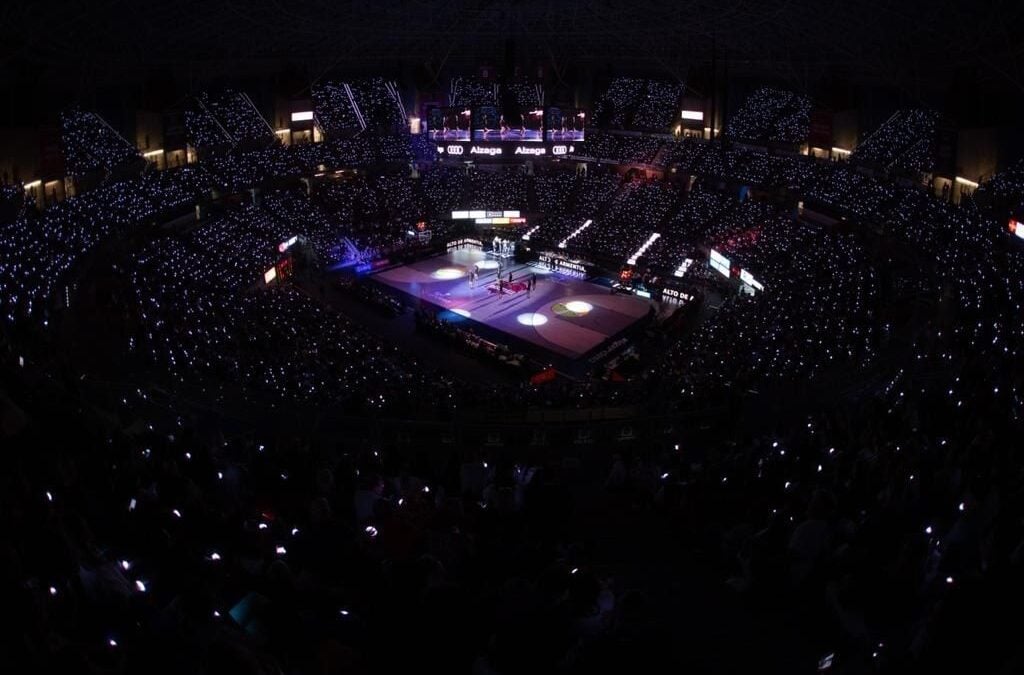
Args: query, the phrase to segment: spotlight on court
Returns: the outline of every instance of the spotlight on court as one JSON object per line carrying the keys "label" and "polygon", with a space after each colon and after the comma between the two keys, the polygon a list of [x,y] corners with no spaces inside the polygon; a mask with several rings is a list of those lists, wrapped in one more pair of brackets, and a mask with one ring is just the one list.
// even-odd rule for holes
{"label": "spotlight on court", "polygon": [[454,280],[463,277],[466,273],[464,269],[452,267],[445,267],[436,270],[431,275],[433,278],[441,280]]}
{"label": "spotlight on court", "polygon": [[525,313],[517,316],[518,323],[527,326],[539,326],[547,323],[547,317],[538,313]]}
{"label": "spotlight on court", "polygon": [[582,301],[571,301],[566,303],[565,304],[566,308],[575,314],[584,315],[590,312],[593,308],[592,304]]}
{"label": "spotlight on court", "polygon": [[558,303],[552,306],[552,311],[562,317],[571,318],[583,316],[587,314],[593,309],[593,305],[584,301],[575,300],[563,303]]}

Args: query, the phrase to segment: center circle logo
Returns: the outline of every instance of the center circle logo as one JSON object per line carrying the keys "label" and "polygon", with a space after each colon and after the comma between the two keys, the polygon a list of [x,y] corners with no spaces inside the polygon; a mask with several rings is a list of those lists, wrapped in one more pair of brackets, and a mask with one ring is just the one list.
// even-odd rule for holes
{"label": "center circle logo", "polygon": [[585,316],[594,308],[590,303],[578,300],[567,301],[567,302],[554,304],[550,309],[557,315],[567,318],[573,318]]}

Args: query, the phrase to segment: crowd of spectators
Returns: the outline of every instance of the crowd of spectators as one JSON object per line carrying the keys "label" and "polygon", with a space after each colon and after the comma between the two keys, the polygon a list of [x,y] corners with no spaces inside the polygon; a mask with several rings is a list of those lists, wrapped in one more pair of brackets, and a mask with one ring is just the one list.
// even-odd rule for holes
{"label": "crowd of spectators", "polygon": [[497,105],[497,85],[481,78],[473,77],[458,77],[453,79],[451,84],[450,101],[452,106],[474,106]]}
{"label": "crowd of spectators", "polygon": [[806,142],[809,133],[811,101],[807,96],[784,90],[766,87],[758,90],[749,96],[735,113],[730,116],[726,130],[727,136],[739,140],[759,142],[774,142],[793,145]]}
{"label": "crowd of spectators", "polygon": [[704,234],[709,231],[717,215],[727,208],[731,201],[728,197],[697,185],[685,195],[676,211],[670,218],[661,232],[662,236],[647,253],[646,264],[662,269],[666,272],[677,270],[686,258],[694,259],[697,246],[704,241]]}
{"label": "crowd of spectators", "polygon": [[936,111],[921,109],[904,109],[896,112],[880,127],[861,142],[853,151],[850,157],[851,161],[882,168],[898,167],[917,172],[931,170],[934,160],[934,139],[940,115]]}
{"label": "crowd of spectators", "polygon": [[354,102],[367,129],[392,134],[402,131],[405,127],[406,121],[405,110],[395,84],[381,77],[371,77],[352,81],[349,85]]}
{"label": "crowd of spectators", "polygon": [[331,182],[319,186],[313,198],[333,222],[344,224],[345,235],[356,245],[359,250],[371,249],[379,251],[389,250],[399,245],[411,225],[408,220],[390,220],[386,211],[382,209],[377,192],[371,182],[362,175],[349,180]]}
{"label": "crowd of spectators", "polygon": [[896,188],[860,172],[846,165],[841,165],[830,171],[817,166],[812,166],[809,171],[803,174],[804,181],[802,185],[805,195],[819,202],[853,215],[862,220],[869,221],[875,220],[895,193]]}
{"label": "crowd of spectators", "polygon": [[[368,138],[319,143],[314,146],[275,146],[247,152],[235,152],[208,157],[200,164],[161,171],[149,171],[134,179],[114,182],[52,206],[41,214],[33,208],[20,208],[4,223],[0,244],[0,267],[4,270],[2,303],[7,322],[28,318],[37,323],[45,322],[55,302],[67,302],[54,292],[66,285],[67,277],[78,261],[88,256],[100,242],[160,217],[179,215],[215,191],[235,192],[274,179],[308,176],[323,165],[345,167],[403,163],[409,160],[408,138],[397,137],[387,143],[377,143]],[[440,184],[426,179],[425,198],[438,198]],[[319,250],[326,260],[330,260],[325,234]]]}
{"label": "crowd of spectators", "polygon": [[185,166],[161,171],[149,171],[143,175],[139,182],[139,189],[144,197],[150,202],[158,213],[169,214],[179,212],[184,208],[193,206],[211,190],[211,180],[204,166]]}
{"label": "crowd of spectators", "polygon": [[219,127],[227,133],[234,143],[253,142],[272,143],[275,138],[274,131],[260,113],[247,94],[233,90],[226,90],[215,95],[204,92],[197,97],[198,109],[213,117]]}
{"label": "crowd of spectators", "polygon": [[133,182],[118,182],[73,199],[56,204],[40,214],[33,209],[27,209],[11,222],[4,223],[0,243],[0,303],[8,326],[23,320],[36,324],[48,325],[50,312],[56,302],[66,303],[67,298],[58,298],[56,291],[71,282],[69,275],[79,262],[91,253],[99,243],[134,226],[156,214],[158,207],[144,196]]}
{"label": "crowd of spectators", "polygon": [[200,106],[198,102],[194,101],[184,112],[184,119],[187,137],[191,145],[201,151],[225,147],[231,145],[231,140],[228,134],[219,124],[213,116]]}
{"label": "crowd of spectators", "polygon": [[407,165],[412,158],[408,136],[380,137],[362,136],[356,138],[328,140],[322,143],[284,146],[275,144],[258,150],[210,155],[204,160],[203,166],[216,186],[229,193],[280,178],[296,178],[322,173],[325,167],[362,168],[396,164]]}
{"label": "crowd of spectators", "polygon": [[466,207],[477,209],[511,209],[524,211],[528,210],[527,191],[527,178],[519,168],[511,168],[495,171],[480,170],[471,173],[468,179],[466,189],[468,190]]}
{"label": "crowd of spectators", "polygon": [[571,208],[569,204],[578,189],[578,183],[582,180],[580,176],[574,172],[560,171],[552,172],[538,172],[532,181],[536,206],[540,213],[547,215],[555,214],[556,212]]}
{"label": "crowd of spectators", "polygon": [[[945,327],[923,327],[910,366],[896,370],[877,391],[844,404],[783,418],[764,431],[730,418],[698,442],[597,443],[584,462],[608,462],[605,481],[570,476],[560,454],[547,449],[532,460],[505,448],[506,462],[482,452],[455,456],[427,441],[410,452],[351,439],[337,446],[318,444],[306,436],[205,438],[186,421],[131,432],[55,424],[14,445],[37,459],[41,442],[53,448],[41,460],[15,462],[7,476],[5,561],[17,587],[8,609],[18,612],[16,656],[68,667],[122,672],[191,669],[302,672],[316,663],[401,669],[407,665],[500,672],[643,661],[662,639],[649,593],[668,591],[650,580],[614,581],[591,570],[585,533],[565,531],[573,482],[595,482],[610,502],[571,498],[607,530],[616,511],[636,514],[629,524],[712,556],[719,577],[749,601],[797,612],[818,652],[848,666],[896,672],[954,667],[989,673],[1012,659],[1016,619],[979,610],[995,596],[1012,601],[1020,592],[1020,469],[1005,442],[1019,431],[1019,372],[990,360],[1008,347],[1015,359],[1020,330],[993,319],[992,309],[962,305],[967,313]],[[757,239],[776,259],[797,255],[796,273],[818,254],[861,270],[865,251],[854,239],[779,220]],[[744,350],[701,335],[692,338],[734,365]],[[796,343],[746,358],[796,366]],[[828,336],[803,360],[850,357]],[[811,294],[820,301],[833,294],[851,301],[852,280],[843,278],[839,289]],[[125,409],[126,428],[146,403],[141,393]],[[686,372],[669,372],[664,378],[686,388]],[[409,640],[409,650],[384,649],[397,639]],[[744,336],[739,317],[729,323]]]}
{"label": "crowd of spectators", "polygon": [[598,252],[603,256],[622,264],[655,232],[659,232],[664,221],[676,204],[678,191],[662,181],[635,180],[625,183],[610,201],[604,214],[590,227],[584,230],[570,242],[570,249]]}
{"label": "crowd of spectators", "polygon": [[615,173],[596,171],[579,174],[561,171],[541,173],[534,177],[533,184],[537,207],[543,218],[540,228],[530,239],[556,246],[570,234],[575,231],[587,220],[597,217],[622,184],[621,178]]}
{"label": "crowd of spectators", "polygon": [[290,236],[300,236],[314,251],[320,264],[327,266],[341,261],[345,255],[343,239],[346,223],[338,220],[317,201],[300,189],[279,189],[266,191],[261,195],[260,206],[274,219],[290,228]]}
{"label": "crowd of spectators", "polygon": [[514,80],[505,85],[510,98],[520,110],[526,111],[535,109],[543,104],[544,100],[544,90],[541,84],[524,80]]}
{"label": "crowd of spectators", "polygon": [[659,156],[664,167],[676,166],[684,169],[699,166],[705,154],[715,148],[716,146],[694,138],[682,138],[664,144]]}
{"label": "crowd of spectators", "polygon": [[[791,218],[775,217],[763,220],[750,218],[749,210],[743,205],[731,212],[733,225],[728,237],[719,237],[713,246],[736,264],[753,269],[768,291],[752,296],[734,295],[689,337],[676,345],[677,354],[665,361],[675,365],[671,375],[680,377],[681,391],[700,396],[780,382],[816,377],[840,363],[868,368],[877,355],[879,334],[883,328],[875,318],[878,289],[877,276],[864,251],[854,238],[808,227]],[[757,230],[738,230],[740,223]]]}
{"label": "crowd of spectators", "polygon": [[[343,222],[351,217],[354,235],[362,227],[363,245],[392,249],[413,224],[425,218],[439,219],[459,207],[501,208],[537,209],[548,223],[538,234],[556,243],[579,226],[582,218],[603,214],[604,201],[619,189],[619,179],[609,176],[580,177],[556,170],[529,177],[514,171],[476,171],[468,174],[460,168],[437,166],[415,180],[385,172],[365,183],[372,201],[363,214],[335,205]],[[860,172],[847,164],[825,164],[805,158],[777,156],[740,149],[728,149],[690,139],[664,142],[648,138],[596,134],[596,146],[604,147],[602,137],[617,146],[645,147],[646,157],[628,153],[633,160],[659,156],[662,164],[695,174],[726,177],[756,185],[781,184],[812,201],[841,214],[882,227],[894,227],[903,204],[932,203],[914,187],[900,186]],[[60,220],[62,212],[72,213],[93,202],[103,209],[109,201],[129,205],[130,216],[119,222],[135,222],[191,205],[213,188],[230,192],[271,179],[307,175],[321,166],[371,166],[384,162],[404,162],[410,154],[408,142],[399,137],[386,144],[369,137],[313,145],[269,148],[209,157],[202,165],[162,172],[149,171],[135,183],[119,184],[44,214],[43,219]],[[635,209],[625,190],[620,196],[624,203],[612,209],[612,219],[600,223],[575,244],[618,241],[609,250],[598,244],[597,252],[616,256],[658,227],[657,218],[625,237],[615,236],[615,212],[629,213]],[[647,253],[649,259],[667,267],[695,241],[685,227],[681,237],[671,216],[661,228],[662,239]],[[50,234],[11,238],[10,257],[15,258],[44,239],[65,237],[58,227]],[[57,280],[40,281],[34,292],[12,293],[6,304],[24,303],[28,297],[36,297],[33,307],[39,309],[40,288],[52,291]],[[1013,184],[1011,179],[1001,176],[984,185],[982,195]],[[331,254],[327,233],[318,248],[324,260],[336,259],[337,251]],[[53,254],[58,269],[65,271],[70,267],[67,254]],[[19,227],[40,216],[23,210],[18,219]],[[697,200],[680,200],[681,209],[676,216],[685,224],[687,205]],[[662,194],[663,189],[643,188],[636,194]],[[66,243],[55,243],[50,246],[65,250]],[[27,264],[11,262],[12,271]],[[100,217],[85,215],[84,222]]]}
{"label": "crowd of spectators", "polygon": [[612,80],[605,92],[596,99],[594,106],[594,116],[595,124],[601,126],[620,129],[625,128],[629,120],[630,112],[645,91],[645,85],[642,79],[619,77]]}
{"label": "crowd of spectators", "polygon": [[628,136],[594,131],[589,133],[585,143],[576,149],[574,156],[619,164],[640,164],[653,165],[664,142],[654,137],[634,135]]}
{"label": "crowd of spectators", "polygon": [[141,169],[143,162],[139,151],[97,114],[76,108],[72,108],[61,114],[61,142],[67,173],[72,176],[82,176],[98,171],[108,172],[130,165],[134,165]]}
{"label": "crowd of spectators", "polygon": [[[49,668],[93,672],[222,672],[395,671],[418,667],[437,672],[521,672],[559,668],[581,673],[601,661],[653,663],[650,652],[662,634],[651,626],[649,590],[594,570],[584,537],[568,535],[575,479],[551,459],[466,453],[441,457],[425,446],[422,453],[361,444],[355,438],[335,447],[306,435],[273,437],[255,433],[212,439],[184,419],[165,427],[158,423],[135,435],[116,429],[92,430],[84,422],[35,433],[30,442],[53,445],[45,460],[17,465],[5,478],[5,524],[15,536],[4,541],[5,580],[17,581],[6,608],[21,615],[5,659],[22,659]],[[636,465],[653,472],[661,462],[637,459]],[[608,488],[609,497],[625,494],[618,487]],[[147,401],[133,392],[131,403]],[[73,453],[60,447],[94,450]]]}
{"label": "crowd of spectators", "polygon": [[337,405],[350,410],[405,409],[413,368],[400,364],[404,357],[302,291],[286,283],[273,283],[263,289],[263,272],[279,261],[278,243],[290,238],[292,230],[254,206],[228,213],[182,237],[163,237],[144,248],[127,264],[128,288],[134,300],[123,321],[129,354],[140,358],[171,386],[199,387],[209,396],[220,398],[227,389],[237,387],[251,397],[272,402],[286,399]]}
{"label": "crowd of spectators", "polygon": [[632,126],[638,129],[664,132],[675,123],[679,112],[679,101],[685,89],[685,84],[661,82],[649,79],[646,84],[646,93],[642,95],[637,103],[632,120]]}
{"label": "crowd of spectators", "polygon": [[678,116],[680,99],[685,89],[685,84],[637,78],[616,77],[612,80],[607,89],[596,99],[594,107],[595,122],[597,126],[613,129],[634,129],[644,131],[667,132]]}
{"label": "crowd of spectators", "polygon": [[327,136],[333,138],[349,136],[363,129],[353,101],[343,83],[329,82],[312,87],[312,96],[316,122]]}
{"label": "crowd of spectators", "polygon": [[[572,670],[614,653],[635,663],[646,650],[624,638],[639,628],[635,596],[592,574],[585,551],[556,530],[567,477],[557,478],[560,452],[518,467],[482,454],[440,463],[433,444],[418,445],[424,459],[354,441],[332,449],[254,436],[212,441],[180,422],[172,429],[98,433],[70,425],[48,425],[51,434],[67,433],[44,462],[15,464],[8,476],[5,549],[19,591],[8,596],[21,617],[17,655],[82,668],[134,671],[147,654],[160,653],[166,667],[221,669],[255,663],[293,673],[315,658],[402,667],[406,651],[376,649],[402,635],[417,641],[416,663],[502,672],[555,665]],[[868,392],[780,417],[768,427],[715,421],[702,443],[619,445],[597,439],[595,456],[609,463],[603,490],[617,500],[604,507],[667,523],[654,530],[714,557],[718,578],[753,603],[768,602],[802,615],[810,641],[838,661],[895,671],[956,666],[987,673],[1011,658],[1015,620],[976,610],[994,597],[1017,598],[1021,590],[1020,469],[1008,440],[1019,436],[1021,376],[1016,364],[1024,337],[1015,309],[1024,278],[1020,251],[1004,250],[972,212],[908,191],[891,212],[892,232],[922,255],[923,270],[945,286],[935,317],[910,334],[906,360]],[[892,335],[879,313],[881,277],[863,234],[809,226],[790,217],[750,217],[758,231],[733,228],[716,239],[724,254],[759,271],[766,293],[733,297],[644,376],[648,404],[670,393],[695,405],[719,393],[815,378],[833,365],[871,371]],[[153,270],[134,281],[153,333],[134,342],[140,352],[167,343],[172,372],[213,371],[258,390],[291,389],[346,398],[345,382],[367,408],[393,393],[374,389],[389,381],[427,386],[396,366],[385,348],[292,287],[248,295],[226,287],[221,258],[206,246],[271,249],[272,237],[257,245],[249,228],[236,221],[184,239],[170,237],[144,250],[135,263]],[[698,189],[685,196],[695,213],[716,211]],[[461,391],[447,380],[436,401]],[[395,625],[395,617],[430,619]],[[140,393],[124,413],[145,402]]]}
{"label": "crowd of spectators", "polygon": [[449,214],[460,207],[462,196],[467,178],[465,170],[461,168],[441,165],[423,174],[420,182],[423,204],[427,212],[440,215]]}
{"label": "crowd of spectators", "polygon": [[[71,390],[25,407],[39,418],[13,445],[3,493],[5,607],[17,620],[2,659],[25,659],[61,672],[303,672],[328,668],[494,672],[585,672],[614,663],[637,669],[663,644],[648,595],[668,592],[645,579],[626,592],[588,566],[587,548],[568,534],[570,502],[578,498],[601,532],[618,518],[715,561],[717,578],[748,600],[797,614],[814,646],[846,663],[889,672],[990,672],[1019,666],[1018,617],[985,610],[1022,597],[1024,477],[1014,446],[1021,433],[1024,254],[1005,234],[1004,214],[939,201],[917,186],[897,184],[850,167],[695,142],[630,139],[628,151],[598,134],[616,162],[641,155],[702,177],[687,191],[667,181],[627,180],[612,172],[541,169],[537,175],[436,165],[419,174],[378,168],[408,158],[408,139],[364,139],[232,153],[191,166],[109,184],[46,209],[19,208],[0,221],[0,299],[4,382],[10,378],[12,326],[27,319],[45,326],[80,265],[101,246],[219,190],[231,191],[346,165],[374,169],[316,183],[313,189],[266,189],[256,204],[226,206],[185,231],[153,232],[119,264],[129,302],[120,305],[125,348],[166,392],[199,390],[214,407],[240,393],[274,407],[293,402],[362,414],[436,419],[466,407],[509,409],[635,404],[645,415],[703,412],[701,441],[590,439],[587,462],[607,462],[606,481],[578,477],[572,491],[560,447],[528,460],[444,452],[435,440],[416,438],[406,452],[359,439],[320,445],[312,432],[225,438],[151,409],[141,388],[110,412]],[[738,294],[708,278],[701,284],[721,299],[689,332],[659,335],[661,351],[641,361],[631,381],[477,386],[440,373],[334,311],[313,285],[260,282],[280,256],[278,243],[300,234],[327,263],[339,259],[341,238],[381,249],[399,242],[413,218],[439,223],[449,211],[470,206],[535,209],[543,215],[536,238],[556,243],[590,217],[595,221],[570,246],[624,261],[653,230],[663,234],[644,260],[669,271],[712,246],[764,284],[757,295]],[[858,160],[917,167],[923,120],[904,114],[873,137]],[[795,208],[716,191],[705,177],[779,188],[848,220],[826,228],[797,219]],[[984,183],[978,194],[1012,202],[1024,183],[1015,168]],[[788,113],[762,125],[755,109],[744,123],[787,138]],[[421,321],[459,341],[467,336],[424,316]],[[915,303],[897,303],[907,281],[915,287]],[[758,106],[794,113],[763,93]],[[66,376],[55,387],[85,386]]]}

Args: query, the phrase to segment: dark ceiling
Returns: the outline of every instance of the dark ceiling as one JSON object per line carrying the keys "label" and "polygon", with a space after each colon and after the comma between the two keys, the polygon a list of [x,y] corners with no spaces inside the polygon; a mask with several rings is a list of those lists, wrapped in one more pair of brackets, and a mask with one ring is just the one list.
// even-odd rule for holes
{"label": "dark ceiling", "polygon": [[192,69],[201,74],[236,72],[285,63],[298,65],[313,77],[331,70],[405,64],[437,70],[485,62],[500,63],[510,47],[521,64],[544,63],[555,69],[615,65],[661,70],[668,76],[685,77],[688,69],[708,63],[713,42],[734,73],[765,74],[796,80],[809,79],[832,67],[878,83],[896,86],[942,84],[952,71],[968,68],[993,87],[1024,91],[1020,26],[1024,25],[1024,3],[1012,0],[978,3],[931,0],[836,2],[797,0],[559,0],[446,0],[314,0],[306,3],[277,0],[79,0],[70,2],[8,3],[0,11],[0,76],[5,82],[27,77],[112,82],[141,77],[154,69]]}

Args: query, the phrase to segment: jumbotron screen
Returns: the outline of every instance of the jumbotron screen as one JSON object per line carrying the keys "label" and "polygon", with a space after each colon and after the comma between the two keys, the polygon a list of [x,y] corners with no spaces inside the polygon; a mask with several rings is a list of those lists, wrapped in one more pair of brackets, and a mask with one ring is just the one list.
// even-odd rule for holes
{"label": "jumbotron screen", "polygon": [[486,105],[466,108],[431,107],[426,112],[427,127],[426,132],[435,145],[439,157],[452,159],[497,162],[547,157],[556,158],[574,154],[575,144],[584,141],[586,113],[578,109],[551,107],[546,109],[525,107],[510,112],[495,105]]}
{"label": "jumbotron screen", "polygon": [[439,141],[448,141],[467,142],[471,140],[472,111],[468,108],[456,107],[430,107],[427,111],[427,127],[430,138]]}
{"label": "jumbotron screen", "polygon": [[472,140],[479,142],[540,142],[544,141],[543,128],[543,109],[525,110],[508,113],[495,106],[479,106],[472,110]]}
{"label": "jumbotron screen", "polygon": [[576,142],[581,142],[585,140],[586,114],[583,110],[575,109],[567,109],[556,107],[550,107],[546,110],[545,121],[545,127],[546,139],[553,142],[569,141]]}
{"label": "jumbotron screen", "polygon": [[540,107],[508,110],[492,105],[471,107],[428,107],[425,117],[429,137],[434,141],[489,143],[561,143],[566,142],[577,143],[585,140],[586,121],[587,117],[584,111],[572,108],[549,107],[545,109]]}

